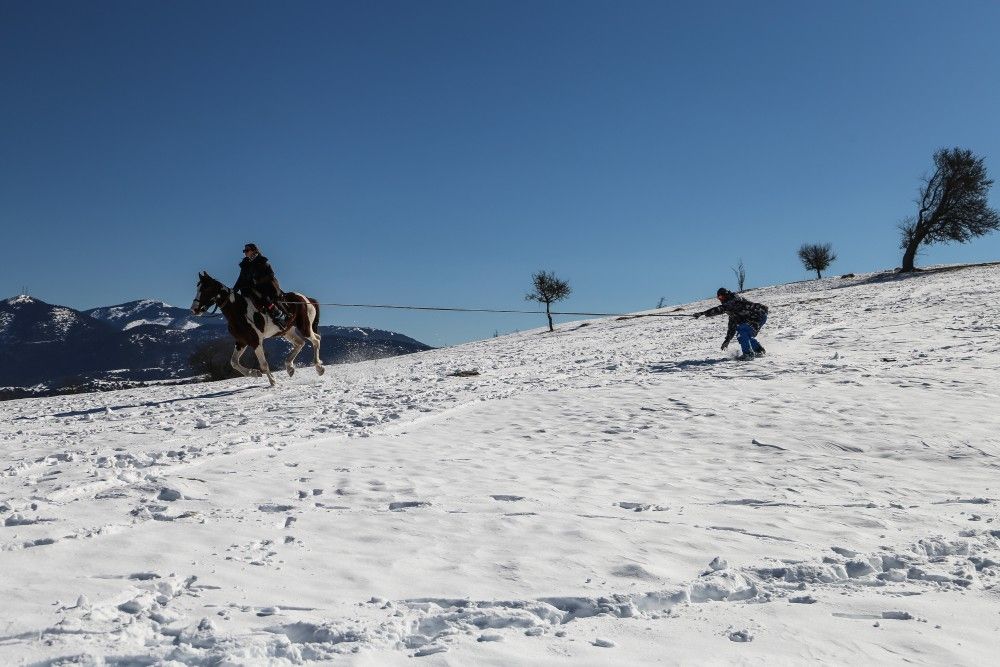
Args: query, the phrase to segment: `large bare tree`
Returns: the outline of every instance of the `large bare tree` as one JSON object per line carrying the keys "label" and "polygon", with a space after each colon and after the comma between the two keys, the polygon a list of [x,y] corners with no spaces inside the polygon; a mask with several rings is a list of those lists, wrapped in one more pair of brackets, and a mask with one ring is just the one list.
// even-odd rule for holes
{"label": "large bare tree", "polygon": [[988,205],[988,193],[993,181],[989,179],[983,158],[975,156],[971,150],[957,148],[941,149],[934,154],[935,171],[929,176],[924,177],[917,200],[918,210],[916,217],[907,218],[900,226],[902,234],[901,247],[904,251],[901,272],[915,271],[914,262],[919,249],[923,245],[956,241],[962,243],[1000,228],[1000,215]]}
{"label": "large bare tree", "polygon": [[837,258],[830,243],[825,244],[803,244],[798,251],[798,255],[804,267],[808,270],[814,270],[817,274],[817,279],[822,278],[821,272],[827,268]]}
{"label": "large bare tree", "polygon": [[524,296],[526,300],[545,303],[550,331],[554,331],[551,309],[551,303],[567,298],[571,294],[571,289],[566,281],[560,280],[551,272],[539,271],[532,275],[533,290]]}

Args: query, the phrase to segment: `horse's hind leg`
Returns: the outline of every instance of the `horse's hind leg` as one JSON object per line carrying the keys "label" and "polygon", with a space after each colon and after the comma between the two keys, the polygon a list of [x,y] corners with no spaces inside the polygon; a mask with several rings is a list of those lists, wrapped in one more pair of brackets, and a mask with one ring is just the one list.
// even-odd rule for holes
{"label": "horse's hind leg", "polygon": [[285,339],[292,343],[293,347],[284,362],[286,370],[289,376],[293,376],[295,371],[294,361],[304,346],[306,340],[294,329],[290,329],[284,336]]}
{"label": "horse's hind leg", "polygon": [[313,348],[314,358],[314,365],[318,374],[323,375],[325,369],[320,360],[320,346],[321,338],[319,334],[314,331],[309,338]]}
{"label": "horse's hind leg", "polygon": [[275,386],[276,383],[269,368],[265,354],[264,346],[260,344],[253,349],[255,353],[262,373],[266,375],[269,381],[271,386]]}
{"label": "horse's hind leg", "polygon": [[233,354],[230,362],[232,367],[244,376],[250,376],[259,377],[261,373],[255,369],[251,369],[244,366],[240,363],[240,359],[248,346],[237,343],[235,345]]}

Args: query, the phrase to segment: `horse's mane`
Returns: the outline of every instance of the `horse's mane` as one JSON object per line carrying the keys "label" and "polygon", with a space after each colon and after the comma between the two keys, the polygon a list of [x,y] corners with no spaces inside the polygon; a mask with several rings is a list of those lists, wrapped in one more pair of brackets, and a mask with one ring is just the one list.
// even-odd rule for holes
{"label": "horse's mane", "polygon": [[226,286],[222,282],[216,279],[204,271],[199,274],[200,280],[205,280],[220,286]]}

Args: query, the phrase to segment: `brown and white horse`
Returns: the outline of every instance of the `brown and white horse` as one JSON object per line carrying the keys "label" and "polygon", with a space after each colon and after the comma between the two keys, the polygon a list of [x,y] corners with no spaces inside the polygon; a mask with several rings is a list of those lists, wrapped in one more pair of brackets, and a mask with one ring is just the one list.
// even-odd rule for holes
{"label": "brown and white horse", "polygon": [[[205,272],[201,272],[191,310],[194,315],[201,315],[214,305],[222,312],[227,322],[229,331],[236,341],[230,365],[245,376],[260,377],[263,371],[272,386],[276,385],[264,353],[263,342],[265,338],[282,337],[292,343],[293,348],[285,360],[285,369],[291,377],[295,370],[293,362],[304,346],[307,338],[312,344],[314,355],[314,365],[318,374],[322,375],[326,369],[320,363],[319,305],[315,300],[294,292],[286,292],[284,296],[286,306],[290,314],[288,322],[284,327],[278,327],[272,319],[259,309],[248,299],[238,294]],[[240,358],[248,347],[254,350],[261,370],[245,368],[240,362]]]}

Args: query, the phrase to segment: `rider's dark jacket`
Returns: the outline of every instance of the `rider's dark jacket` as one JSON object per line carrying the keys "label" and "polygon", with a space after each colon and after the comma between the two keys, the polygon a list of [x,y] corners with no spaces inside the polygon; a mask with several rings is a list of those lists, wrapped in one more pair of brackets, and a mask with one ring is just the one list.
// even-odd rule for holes
{"label": "rider's dark jacket", "polygon": [[246,294],[255,291],[268,298],[275,299],[281,294],[280,286],[273,270],[265,256],[258,254],[252,258],[244,258],[240,263],[240,273],[233,290]]}
{"label": "rider's dark jacket", "polygon": [[767,318],[768,306],[749,301],[738,295],[733,295],[719,305],[701,312],[700,315],[711,317],[725,313],[729,315],[728,327],[725,342],[730,341],[735,334],[737,326],[741,324],[747,324],[754,328],[754,336],[758,332]]}

